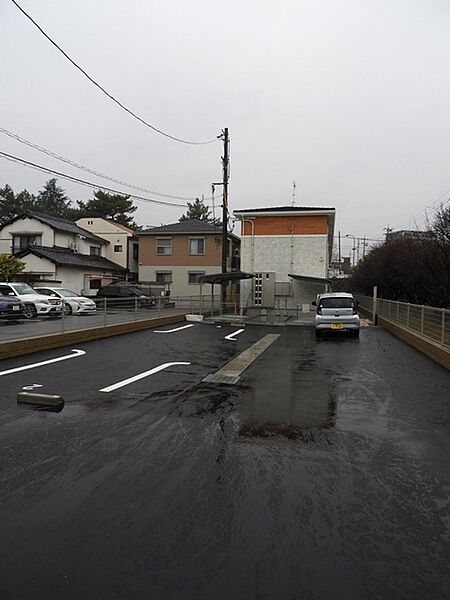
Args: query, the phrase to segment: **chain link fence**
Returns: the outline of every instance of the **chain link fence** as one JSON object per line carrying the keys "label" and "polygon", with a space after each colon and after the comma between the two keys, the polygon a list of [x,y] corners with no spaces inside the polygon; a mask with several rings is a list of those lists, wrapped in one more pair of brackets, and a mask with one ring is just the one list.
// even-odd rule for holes
{"label": "chain link fence", "polygon": [[[376,302],[376,311],[378,316],[397,324],[423,337],[436,342],[446,348],[450,348],[450,310],[383,299],[378,298]],[[357,296],[360,307],[371,314],[373,314],[373,298],[368,296]]]}

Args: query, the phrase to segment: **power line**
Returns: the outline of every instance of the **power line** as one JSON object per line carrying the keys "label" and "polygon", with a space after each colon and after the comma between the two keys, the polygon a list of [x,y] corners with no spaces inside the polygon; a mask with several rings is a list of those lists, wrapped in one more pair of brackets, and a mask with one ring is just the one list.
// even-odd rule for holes
{"label": "power line", "polygon": [[185,208],[188,204],[175,203],[143,197],[138,195],[125,193],[121,191],[87,181],[53,170],[12,155],[0,151],[0,156],[10,161],[18,163],[33,169],[60,177],[74,183],[78,183],[87,186],[91,188],[104,190],[108,192],[124,196],[128,196],[137,200],[155,204]]}
{"label": "power line", "polygon": [[62,53],[65,58],[75,67],[94,85],[111,100],[121,108],[137,120],[149,128],[163,136],[173,140],[184,144],[197,145],[204,145],[212,143],[216,141],[217,137],[214,138],[207,141],[192,141],[179,138],[165,132],[146,121],[126,106],[110,93],[95,80],[60,47],[43,29],[18,3],[16,0],[11,0],[16,7],[23,13],[44,36],[58,51]]}
{"label": "power line", "polygon": [[91,169],[72,160],[57,154],[22,137],[1,127],[0,128],[0,132],[17,141],[65,163],[94,175],[121,185],[137,190],[163,197],[180,200],[191,201],[195,201],[196,198],[173,195],[163,193],[137,186],[114,178],[98,171]]}
{"label": "power line", "polygon": [[414,219],[421,218],[428,212],[426,211],[434,212],[440,208],[438,205],[441,203],[445,204],[450,201],[450,198],[444,201],[443,202],[443,198],[450,195],[450,190],[448,190],[443,194],[439,198],[429,205],[425,206],[421,211],[411,216],[404,219],[391,227],[395,229],[404,224]]}

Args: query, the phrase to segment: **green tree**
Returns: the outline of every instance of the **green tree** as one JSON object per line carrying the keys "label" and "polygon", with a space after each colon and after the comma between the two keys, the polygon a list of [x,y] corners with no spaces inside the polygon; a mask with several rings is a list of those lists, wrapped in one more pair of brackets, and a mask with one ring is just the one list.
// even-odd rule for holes
{"label": "green tree", "polygon": [[32,209],[36,198],[25,189],[16,195],[13,189],[7,184],[2,188],[0,188],[0,225],[2,225],[28,209]]}
{"label": "green tree", "polygon": [[106,219],[110,219],[129,227],[133,229],[137,227],[133,219],[133,213],[137,210],[129,196],[125,195],[108,193],[98,189],[94,194],[94,198],[86,202],[78,201],[78,209],[79,213],[76,218],[91,216],[102,217]]}
{"label": "green tree", "polygon": [[197,219],[203,221],[219,226],[220,224],[220,220],[212,218],[211,213],[208,207],[204,204],[205,203],[197,197],[193,203],[187,202],[187,212],[180,217],[179,222],[185,221],[193,219]]}
{"label": "green tree", "polygon": [[65,192],[61,187],[56,184],[56,179],[53,178],[47,181],[43,188],[39,193],[33,207],[36,210],[46,214],[66,218],[67,211],[70,207],[71,203],[65,194]]}
{"label": "green tree", "polygon": [[25,268],[25,263],[20,260],[15,256],[6,254],[0,254],[0,281],[8,281],[13,278]]}

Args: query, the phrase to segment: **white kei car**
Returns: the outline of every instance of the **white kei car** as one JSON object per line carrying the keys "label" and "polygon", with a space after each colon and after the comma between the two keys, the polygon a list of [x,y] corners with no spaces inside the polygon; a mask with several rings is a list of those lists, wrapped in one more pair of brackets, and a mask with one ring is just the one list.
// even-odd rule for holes
{"label": "white kei car", "polygon": [[71,290],[65,288],[53,287],[37,287],[36,285],[35,290],[41,294],[51,297],[56,297],[62,299],[64,304],[64,315],[79,314],[91,314],[96,312],[96,305],[93,300],[79,295]]}

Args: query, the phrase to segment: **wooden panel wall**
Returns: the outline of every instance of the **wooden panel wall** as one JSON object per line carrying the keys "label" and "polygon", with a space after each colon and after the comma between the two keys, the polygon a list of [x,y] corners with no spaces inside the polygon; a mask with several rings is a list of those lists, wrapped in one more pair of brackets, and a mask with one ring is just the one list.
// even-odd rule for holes
{"label": "wooden panel wall", "polygon": [[[253,219],[254,223],[254,235],[299,235],[328,234],[327,219],[327,215],[310,215],[300,216],[280,215],[278,216],[258,216]],[[241,225],[241,235],[252,235],[252,226],[248,221],[244,221]]]}

